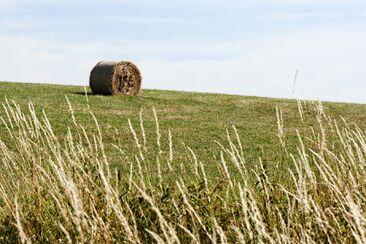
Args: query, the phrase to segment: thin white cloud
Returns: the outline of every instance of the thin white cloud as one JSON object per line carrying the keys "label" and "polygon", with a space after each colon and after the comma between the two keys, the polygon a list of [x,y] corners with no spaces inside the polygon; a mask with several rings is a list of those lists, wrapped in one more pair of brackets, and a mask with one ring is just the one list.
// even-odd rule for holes
{"label": "thin white cloud", "polygon": [[308,19],[321,18],[336,18],[334,17],[340,18],[345,17],[347,14],[345,12],[333,11],[309,11],[307,12],[281,12],[264,15],[259,16],[258,18],[264,19],[268,19],[289,20]]}
{"label": "thin white cloud", "polygon": [[111,16],[103,15],[105,16],[100,16],[88,17],[84,18],[84,20],[89,21],[101,21],[104,23],[112,22],[114,23],[118,22],[120,23],[124,22],[141,23],[173,23],[177,24],[181,23],[185,23],[189,22],[186,20],[175,18],[148,17],[128,16]]}
{"label": "thin white cloud", "polygon": [[360,5],[365,6],[366,4],[364,0],[258,0],[254,2],[251,0],[183,0],[157,0],[153,1],[149,0],[106,0],[102,1],[96,0],[80,0],[76,2],[73,0],[2,0],[0,3],[0,7],[18,7],[28,5],[41,5],[45,4],[49,5],[56,4],[74,4],[81,6],[87,4],[97,4],[101,5],[106,4],[125,4],[141,6],[162,5],[193,5],[191,4],[198,5],[216,6],[219,5],[225,6],[234,5],[256,5],[260,4],[263,5],[267,4],[276,5],[290,5],[294,6],[299,5],[307,5],[318,6],[325,5],[330,6],[345,5],[349,6],[356,5]]}
{"label": "thin white cloud", "polygon": [[296,6],[296,5],[300,5],[304,6],[305,5],[310,6],[308,5],[317,6],[337,6],[345,5],[349,6],[360,5],[366,5],[365,1],[361,0],[257,0],[258,3],[265,4],[273,4],[280,5],[280,4]]}

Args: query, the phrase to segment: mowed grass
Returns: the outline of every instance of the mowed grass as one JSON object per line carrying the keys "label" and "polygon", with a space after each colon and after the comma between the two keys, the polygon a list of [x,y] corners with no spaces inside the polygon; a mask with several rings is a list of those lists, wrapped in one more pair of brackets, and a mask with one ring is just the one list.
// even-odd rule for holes
{"label": "mowed grass", "polygon": [[0,134],[0,242],[131,243],[366,243],[366,144],[365,105],[338,103],[327,103],[226,95],[149,90],[143,90],[141,96],[135,97],[118,96],[114,97],[92,95],[85,87],[11,83],[0,83],[2,102]]}
{"label": "mowed grass", "polygon": [[[85,127],[89,135],[96,134],[96,127],[90,111],[95,115],[101,129],[111,167],[116,167],[123,171],[128,170],[120,158],[133,161],[136,150],[135,142],[128,124],[129,118],[137,134],[141,134],[139,115],[142,109],[143,120],[147,141],[148,151],[155,152],[157,148],[156,139],[156,125],[153,110],[155,108],[160,124],[161,142],[163,148],[168,148],[168,129],[172,135],[175,164],[186,163],[188,152],[187,147],[192,149],[199,161],[203,162],[211,179],[218,177],[216,164],[210,162],[219,160],[220,148],[217,142],[227,145],[227,129],[232,136],[232,126],[236,128],[241,140],[247,165],[254,167],[260,159],[268,165],[268,171],[281,180],[282,173],[286,174],[288,165],[284,161],[284,152],[279,142],[276,113],[276,107],[281,110],[284,122],[284,131],[286,138],[286,146],[295,150],[298,144],[297,130],[306,136],[311,134],[311,128],[317,126],[316,111],[309,109],[304,112],[305,120],[301,120],[296,100],[216,94],[169,91],[143,89],[140,96],[136,97],[120,96],[103,96],[93,95],[89,88],[78,86],[71,86],[0,82],[0,92],[2,103],[7,99],[16,101],[26,112],[30,100],[39,113],[44,110],[57,136],[61,138],[66,136],[69,127],[72,127],[72,120],[67,98],[71,104],[76,120]],[[362,128],[366,128],[366,105],[358,104],[336,103],[325,102],[323,105],[326,115],[339,120],[343,119],[356,124]],[[7,132],[3,124],[0,124],[0,139],[7,141]],[[124,151],[116,150],[112,145],[117,145]],[[0,110],[0,116],[5,117],[5,110]],[[309,107],[315,102],[307,101]],[[281,162],[280,169],[277,162]]]}

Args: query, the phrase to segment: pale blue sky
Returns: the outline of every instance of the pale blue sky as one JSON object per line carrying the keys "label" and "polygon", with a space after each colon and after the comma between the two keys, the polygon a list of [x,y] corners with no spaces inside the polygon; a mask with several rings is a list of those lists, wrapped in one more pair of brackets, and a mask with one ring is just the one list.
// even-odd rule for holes
{"label": "pale blue sky", "polygon": [[[213,92],[263,96],[299,98],[339,101],[361,102],[366,103],[366,1],[356,0],[265,0],[254,1],[242,0],[187,0],[183,1],[173,0],[120,0],[93,1],[81,0],[77,1],[65,0],[0,0],[0,54],[2,58],[0,69],[0,80],[83,85],[87,85],[90,69],[101,59],[122,60],[132,60],[139,66],[143,74],[143,87],[147,88]],[[293,94],[293,78],[296,70],[300,70]]]}

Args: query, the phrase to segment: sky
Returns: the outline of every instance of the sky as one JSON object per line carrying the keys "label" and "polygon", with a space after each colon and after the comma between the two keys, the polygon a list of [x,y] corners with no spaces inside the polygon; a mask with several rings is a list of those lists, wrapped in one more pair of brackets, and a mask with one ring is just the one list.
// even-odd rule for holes
{"label": "sky", "polygon": [[89,72],[99,60],[129,60],[137,64],[143,75],[142,88],[223,93],[259,96],[366,103],[366,0],[176,0],[88,0],[0,0],[0,81],[10,81],[82,85],[88,86]]}

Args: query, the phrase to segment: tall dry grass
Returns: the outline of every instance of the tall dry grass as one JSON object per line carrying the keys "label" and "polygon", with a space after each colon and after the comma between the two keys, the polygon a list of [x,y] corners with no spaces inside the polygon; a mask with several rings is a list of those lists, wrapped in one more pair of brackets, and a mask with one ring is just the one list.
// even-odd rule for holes
{"label": "tall dry grass", "polygon": [[[122,173],[117,170],[111,171],[101,130],[95,117],[95,133],[90,136],[76,119],[70,104],[72,122],[65,138],[57,138],[46,115],[37,113],[31,102],[27,112],[23,112],[18,104],[7,100],[3,105],[5,115],[2,119],[10,138],[7,142],[0,141],[0,237],[2,242],[18,241],[23,243],[34,242],[82,242],[173,243],[222,243],[235,242],[276,243],[351,242],[366,243],[366,216],[365,212],[366,190],[366,136],[364,131],[343,121],[341,126],[325,114],[321,104],[315,104],[317,125],[309,135],[303,136],[298,132],[298,145],[295,153],[287,149],[286,132],[281,111],[277,109],[279,142],[283,149],[284,158],[292,161],[286,172],[276,172],[289,176],[288,181],[276,182],[268,172],[270,166],[260,160],[255,170],[249,168],[237,130],[234,128],[228,132],[228,142],[218,144],[221,149],[219,158],[216,162],[219,182],[209,178],[205,168],[205,162],[201,162],[191,148],[187,147],[188,163],[184,164],[175,161],[173,149],[173,135],[169,132],[169,141],[167,149],[162,145],[157,113],[153,111],[156,121],[156,152],[148,152],[146,145],[151,142],[146,138],[142,112],[140,116],[140,135],[130,122],[131,135],[135,141],[135,159],[128,161],[121,156],[121,161],[129,166],[129,173]],[[299,102],[299,117],[302,121],[306,116],[304,112],[310,105]],[[192,172],[185,176],[177,172]],[[155,170],[151,172],[151,163]]]}

